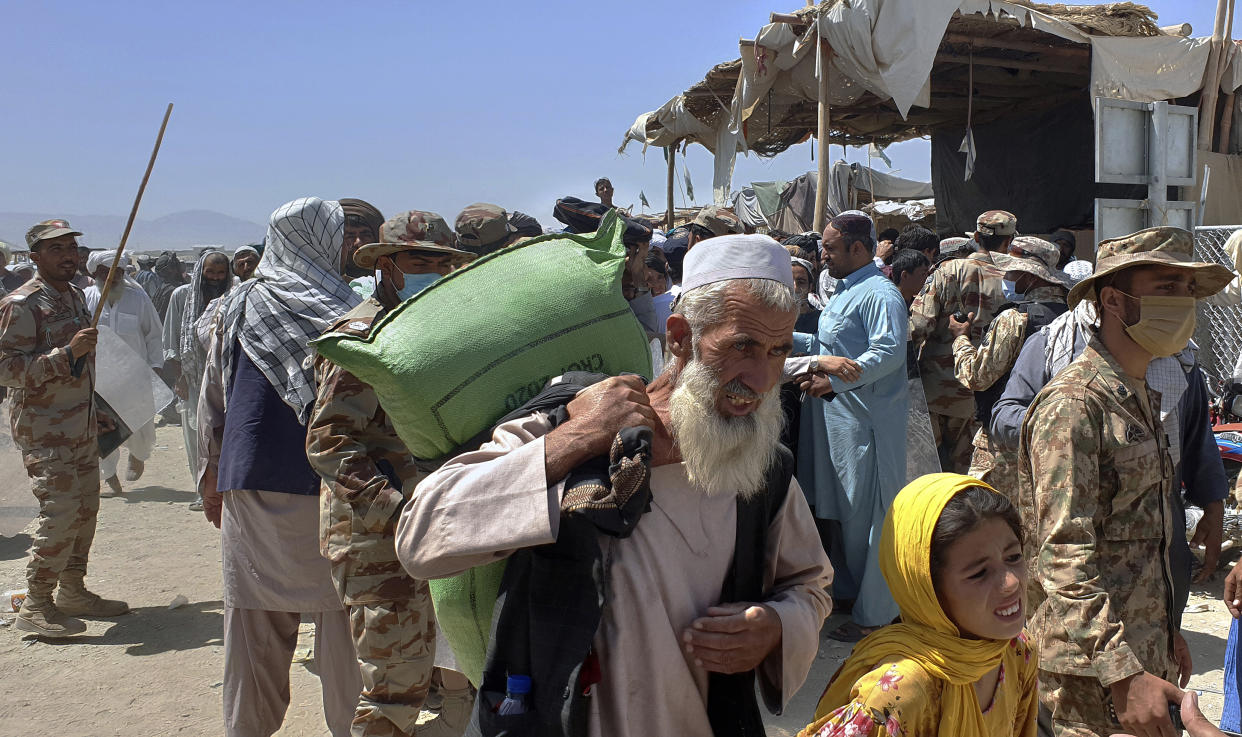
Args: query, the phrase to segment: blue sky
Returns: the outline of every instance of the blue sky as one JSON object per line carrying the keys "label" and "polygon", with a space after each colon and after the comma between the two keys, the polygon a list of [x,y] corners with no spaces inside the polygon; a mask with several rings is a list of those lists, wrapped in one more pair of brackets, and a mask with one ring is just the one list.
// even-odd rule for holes
{"label": "blue sky", "polygon": [[[387,213],[416,208],[438,211],[451,222],[463,205],[482,200],[525,211],[550,225],[552,201],[566,193],[589,198],[594,178],[608,175],[616,186],[618,204],[636,203],[641,188],[656,209],[663,209],[664,165],[660,151],[631,144],[625,156],[615,153],[635,115],[658,106],[700,78],[714,64],[737,56],[737,38],[754,36],[772,10],[792,10],[798,0],[775,5],[730,0],[696,3],[635,0],[618,6],[554,0],[535,3],[334,2],[254,0],[250,2],[2,2],[7,72],[0,80],[6,112],[0,119],[0,211],[126,215],[167,101],[177,104],[140,216],[148,219],[186,209],[210,209],[262,223],[279,204],[302,195],[367,198]],[[733,183],[793,177],[814,166],[805,143],[773,159],[740,158]],[[1191,22],[1197,35],[1211,34],[1214,0],[1153,0],[1162,24]],[[894,168],[913,179],[929,177],[927,143],[915,141],[893,147]],[[699,204],[711,201],[711,159],[705,150],[693,145],[687,159]],[[866,160],[862,149],[849,151],[850,160]]]}

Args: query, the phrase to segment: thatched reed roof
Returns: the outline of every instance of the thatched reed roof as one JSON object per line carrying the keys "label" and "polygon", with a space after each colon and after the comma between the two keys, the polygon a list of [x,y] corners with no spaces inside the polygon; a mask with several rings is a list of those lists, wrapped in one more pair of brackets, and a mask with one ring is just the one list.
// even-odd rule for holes
{"label": "thatched reed roof", "polygon": [[[973,66],[972,124],[983,124],[1011,116],[1036,114],[1078,98],[1087,99],[1091,73],[1090,47],[1085,36],[1160,36],[1155,14],[1148,7],[1128,2],[1093,5],[1047,5],[1026,0],[1008,0],[1013,5],[1039,12],[1043,29],[1056,24],[1065,30],[1060,35],[1036,28],[1011,15],[954,14],[947,27],[930,74],[932,106],[925,108],[915,106],[903,117],[891,99],[884,99],[841,76],[832,83],[855,84],[845,104],[831,103],[831,143],[854,145],[873,143],[883,144],[925,136],[939,126],[965,127]],[[748,148],[762,156],[772,156],[816,134],[818,101],[802,92],[792,92],[776,88],[755,106],[743,122]],[[715,65],[702,80],[683,93],[685,109],[712,131],[727,118],[743,67],[741,58]],[[826,0],[817,6],[800,8],[792,14],[806,22],[794,31],[800,33],[820,15],[843,0]],[[653,120],[648,122],[649,134],[661,124]]]}

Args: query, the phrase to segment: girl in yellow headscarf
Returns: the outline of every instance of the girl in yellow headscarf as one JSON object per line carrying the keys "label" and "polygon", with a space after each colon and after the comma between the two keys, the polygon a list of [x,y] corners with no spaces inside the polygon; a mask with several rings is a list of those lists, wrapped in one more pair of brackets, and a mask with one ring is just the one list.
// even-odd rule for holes
{"label": "girl in yellow headscarf", "polygon": [[816,721],[801,732],[799,737],[1033,737],[1036,733],[1038,656],[1024,633],[1026,572],[1018,513],[1006,497],[974,478],[942,472],[921,477],[901,490],[890,507],[880,542],[880,567],[901,612],[901,623],[886,626],[860,641],[827,687],[816,710]]}

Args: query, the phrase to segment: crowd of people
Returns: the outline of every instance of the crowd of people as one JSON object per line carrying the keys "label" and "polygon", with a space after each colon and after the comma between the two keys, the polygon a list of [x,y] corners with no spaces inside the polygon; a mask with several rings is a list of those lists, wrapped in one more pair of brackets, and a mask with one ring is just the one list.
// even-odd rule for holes
{"label": "crowd of people", "polygon": [[[206,248],[188,270],[171,251],[152,259],[81,248],[67,220],[41,221],[25,234],[37,275],[0,272],[0,381],[11,393],[12,428],[40,507],[17,630],[55,638],[84,632],[82,617],[121,617],[129,607],[85,586],[100,497],[121,493],[118,447],[100,458],[99,438],[118,427],[94,396],[95,313],[175,393],[169,412],[181,426],[196,508],[220,530],[224,588],[224,733],[233,737],[275,734],[289,705],[289,673],[301,618],[312,618],[326,724],[333,735],[763,735],[760,705],[779,713],[807,678],[830,612],[851,615],[826,636],[856,645],[807,718],[803,735],[1173,735],[1175,714],[1193,735],[1217,734],[1185,689],[1193,664],[1179,626],[1193,580],[1208,581],[1219,565],[1228,482],[1212,438],[1208,388],[1192,340],[1197,305],[1238,279],[1228,266],[1195,261],[1191,232],[1162,226],[1099,243],[1093,261],[1077,260],[1074,232],[1026,237],[1010,211],[983,212],[973,232],[945,238],[919,225],[879,233],[866,213],[842,212],[820,232],[780,237],[751,233],[729,209],[712,205],[667,233],[654,222],[622,212],[625,260],[617,285],[652,345],[655,377],[566,375],[466,452],[435,460],[411,455],[374,388],[315,350],[325,336],[370,337],[397,307],[477,260],[545,233],[591,233],[614,206],[612,182],[597,180],[595,203],[564,197],[553,212],[566,227],[546,230],[532,217],[484,202],[466,206],[451,225],[434,211],[408,210],[387,218],[366,200],[298,198],[273,211],[264,242],[228,253]],[[509,559],[483,674],[454,651],[438,628],[430,581],[458,576]],[[126,436],[126,481],[138,480],[153,449],[155,419]],[[1227,575],[1224,599],[1236,619],[1242,597],[1242,562]],[[1190,541],[1185,533],[1188,503],[1203,511]],[[1206,551],[1196,575],[1191,544]],[[922,431],[935,451],[915,452]]]}

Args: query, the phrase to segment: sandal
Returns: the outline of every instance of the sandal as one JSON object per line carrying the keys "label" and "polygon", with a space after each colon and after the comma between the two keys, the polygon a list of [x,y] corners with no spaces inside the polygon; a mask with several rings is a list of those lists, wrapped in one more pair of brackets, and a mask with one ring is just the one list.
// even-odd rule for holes
{"label": "sandal", "polygon": [[851,621],[845,623],[836,629],[828,633],[829,638],[837,641],[853,643],[861,640],[881,628],[878,627],[863,627]]}

